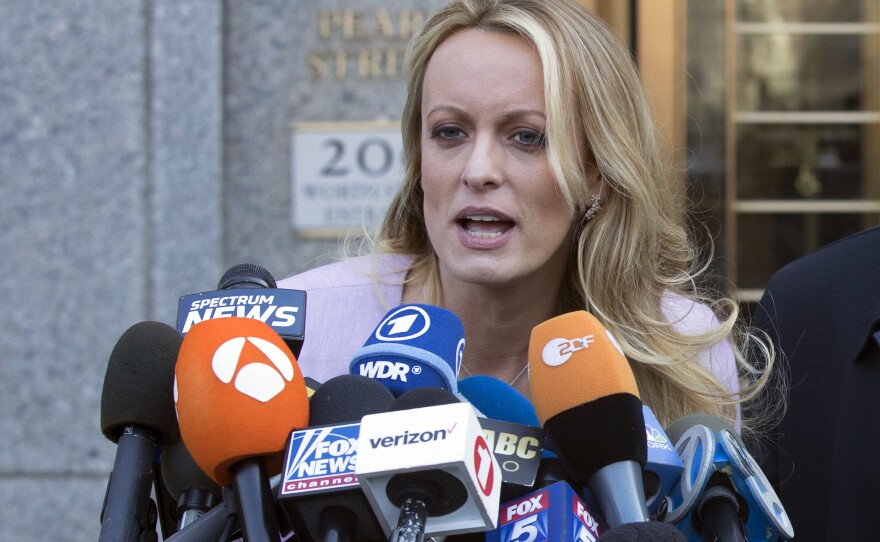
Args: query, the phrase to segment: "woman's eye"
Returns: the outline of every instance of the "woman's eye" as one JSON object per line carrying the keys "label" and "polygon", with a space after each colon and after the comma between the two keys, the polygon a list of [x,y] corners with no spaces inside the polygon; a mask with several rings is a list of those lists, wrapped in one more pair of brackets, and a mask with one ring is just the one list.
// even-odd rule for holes
{"label": "woman's eye", "polygon": [[442,126],[435,129],[432,133],[432,137],[444,139],[451,139],[455,138],[460,137],[462,133],[460,129],[456,127],[452,126]]}
{"label": "woman's eye", "polygon": [[518,132],[514,135],[514,139],[519,143],[531,147],[536,147],[543,146],[545,141],[545,134],[531,130],[525,130]]}

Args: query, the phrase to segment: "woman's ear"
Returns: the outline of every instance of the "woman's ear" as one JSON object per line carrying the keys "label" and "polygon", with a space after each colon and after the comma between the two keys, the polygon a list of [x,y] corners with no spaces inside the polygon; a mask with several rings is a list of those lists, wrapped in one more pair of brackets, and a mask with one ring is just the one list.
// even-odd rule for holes
{"label": "woman's ear", "polygon": [[590,165],[586,173],[586,177],[588,189],[588,195],[592,201],[593,196],[597,195],[604,200],[607,195],[607,187],[602,174],[598,167]]}

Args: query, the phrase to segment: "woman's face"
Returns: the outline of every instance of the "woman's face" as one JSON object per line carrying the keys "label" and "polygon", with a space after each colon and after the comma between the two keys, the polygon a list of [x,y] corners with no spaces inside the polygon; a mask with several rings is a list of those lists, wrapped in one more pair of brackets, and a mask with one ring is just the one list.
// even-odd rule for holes
{"label": "woman's face", "polygon": [[551,174],[544,138],[546,127],[542,67],[539,57],[522,37],[500,32],[469,29],[454,33],[437,47],[426,68],[422,97],[421,176],[427,232],[437,254],[444,282],[453,280],[490,285],[511,285],[523,280],[560,281],[568,258],[572,216]]}

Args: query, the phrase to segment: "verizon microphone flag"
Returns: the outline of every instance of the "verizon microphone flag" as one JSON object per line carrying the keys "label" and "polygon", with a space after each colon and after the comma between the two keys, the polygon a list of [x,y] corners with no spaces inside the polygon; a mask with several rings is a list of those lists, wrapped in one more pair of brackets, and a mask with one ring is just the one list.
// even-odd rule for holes
{"label": "verizon microphone flag", "polygon": [[365,416],[361,422],[356,473],[360,483],[387,536],[397,523],[400,510],[388,497],[386,487],[396,474],[435,470],[442,470],[464,483],[468,498],[460,507],[448,514],[427,517],[424,535],[445,535],[494,529],[497,523],[502,475],[501,470],[484,437],[481,426],[471,404],[455,403]]}

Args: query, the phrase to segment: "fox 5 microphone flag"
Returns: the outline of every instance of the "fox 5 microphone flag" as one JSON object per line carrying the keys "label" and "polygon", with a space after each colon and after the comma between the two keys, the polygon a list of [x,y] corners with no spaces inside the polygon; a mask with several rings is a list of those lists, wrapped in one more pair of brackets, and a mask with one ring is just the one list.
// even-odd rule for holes
{"label": "fox 5 microphone flag", "polygon": [[453,312],[436,306],[421,304],[409,304],[396,307],[389,312],[355,355],[350,363],[350,372],[378,380],[397,396],[408,390],[420,387],[436,387],[453,393],[457,392],[457,379],[465,343],[463,326],[459,318]]}

